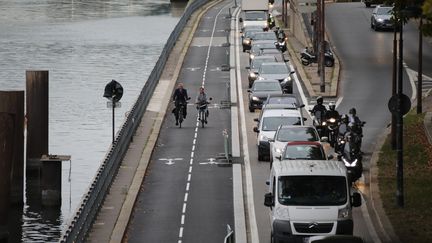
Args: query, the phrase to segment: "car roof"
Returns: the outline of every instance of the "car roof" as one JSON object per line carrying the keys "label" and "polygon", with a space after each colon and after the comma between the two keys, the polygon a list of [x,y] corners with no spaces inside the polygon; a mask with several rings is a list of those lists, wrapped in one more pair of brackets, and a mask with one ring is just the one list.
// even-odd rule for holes
{"label": "car roof", "polygon": [[287,116],[290,117],[301,117],[301,115],[300,111],[291,109],[264,109],[262,113],[262,118],[267,117]]}
{"label": "car roof", "polygon": [[259,56],[255,56],[255,58],[251,61],[253,62],[254,60],[261,59],[276,60],[276,57],[272,55],[263,55]]}
{"label": "car roof", "polygon": [[345,166],[342,162],[335,160],[299,160],[281,161],[275,160],[272,165],[272,169],[275,173],[276,176],[342,176],[347,177],[347,170]]}
{"label": "car roof", "polygon": [[296,103],[288,104],[284,103],[280,104],[276,104],[272,103],[273,104],[263,104],[262,110],[263,109],[297,109],[299,108]]}
{"label": "car roof", "polygon": [[281,124],[280,129],[293,129],[291,128],[297,129],[301,129],[301,128],[305,129],[307,128],[316,130],[316,128],[314,126],[310,125],[282,125]]}
{"label": "car roof", "polygon": [[265,62],[267,63],[263,63],[262,65],[267,66],[286,66],[288,68],[286,64],[282,62]]}
{"label": "car roof", "polygon": [[314,141],[290,141],[292,142],[287,142],[287,146],[305,145],[313,146],[317,146],[322,147],[322,144],[318,142]]}

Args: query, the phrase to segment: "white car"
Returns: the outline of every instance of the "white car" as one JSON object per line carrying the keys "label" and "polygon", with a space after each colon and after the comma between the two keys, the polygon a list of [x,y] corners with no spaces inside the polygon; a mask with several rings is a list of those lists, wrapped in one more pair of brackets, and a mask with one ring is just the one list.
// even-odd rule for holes
{"label": "white car", "polygon": [[304,125],[304,118],[303,118],[300,110],[284,109],[267,109],[263,111],[261,116],[259,120],[255,119],[255,121],[258,121],[258,126],[254,128],[254,132],[258,133],[257,143],[258,149],[258,160],[263,161],[266,157],[270,159],[270,140],[272,140],[279,126],[284,125]]}

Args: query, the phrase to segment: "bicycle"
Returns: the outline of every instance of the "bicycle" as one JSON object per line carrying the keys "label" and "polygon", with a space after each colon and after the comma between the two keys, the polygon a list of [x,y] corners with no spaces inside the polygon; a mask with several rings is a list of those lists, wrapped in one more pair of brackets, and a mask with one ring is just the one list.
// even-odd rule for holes
{"label": "bicycle", "polygon": [[[200,102],[202,103],[197,102],[197,108],[199,112],[198,115],[198,117],[201,123],[201,127],[204,128],[205,125],[203,124],[207,124],[207,118],[209,114],[208,109],[208,104],[210,104],[211,103],[207,101],[204,103]],[[209,98],[209,100],[212,100],[212,98]]]}

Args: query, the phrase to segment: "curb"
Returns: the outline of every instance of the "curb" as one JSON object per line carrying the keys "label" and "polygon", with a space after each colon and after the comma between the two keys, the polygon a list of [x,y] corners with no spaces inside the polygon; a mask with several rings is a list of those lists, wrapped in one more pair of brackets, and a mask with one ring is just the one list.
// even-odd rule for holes
{"label": "curb", "polygon": [[390,221],[387,216],[383,207],[381,199],[379,192],[378,175],[379,171],[377,164],[382,147],[391,131],[388,127],[379,137],[375,146],[374,151],[371,157],[370,162],[369,190],[370,204],[372,205],[367,205],[370,211],[374,213],[375,218],[374,222],[378,223],[376,230],[380,232],[380,238],[382,242],[386,242],[401,243],[395,232]]}
{"label": "curb", "polygon": [[[164,99],[166,100],[162,105],[162,110],[158,113],[157,118],[153,124],[153,128],[145,146],[143,153],[131,185],[128,190],[126,198],[123,204],[119,215],[110,238],[110,243],[117,243],[122,242],[127,227],[139,192],[141,187],[142,182],[155,145],[163,122],[169,102],[169,99]],[[196,12],[194,13],[194,17],[191,17],[188,22],[193,23],[193,25],[189,33],[186,41],[178,57],[178,61],[169,84],[170,87],[166,90],[172,90],[177,80],[186,54],[192,41],[195,32],[199,24],[199,19],[212,7],[223,0],[218,0],[220,1],[211,2],[202,7]],[[170,93],[167,95],[171,95],[171,91]],[[172,54],[170,54],[170,59]]]}

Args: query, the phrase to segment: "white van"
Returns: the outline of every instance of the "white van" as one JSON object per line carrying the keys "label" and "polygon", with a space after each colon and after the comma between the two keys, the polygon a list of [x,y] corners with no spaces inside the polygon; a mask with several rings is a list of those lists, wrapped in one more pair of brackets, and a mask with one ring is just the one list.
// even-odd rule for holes
{"label": "white van", "polygon": [[334,235],[338,234],[353,235],[353,230],[352,207],[357,207],[361,205],[361,199],[360,194],[356,192],[352,193],[350,184],[348,182],[346,167],[340,161],[328,160],[319,161],[307,160],[294,160],[292,161],[274,161],[270,175],[270,179],[267,183],[269,186],[269,192],[265,194],[265,206],[270,207],[271,231],[271,242],[287,241],[292,242],[302,242],[306,237],[321,235]]}

